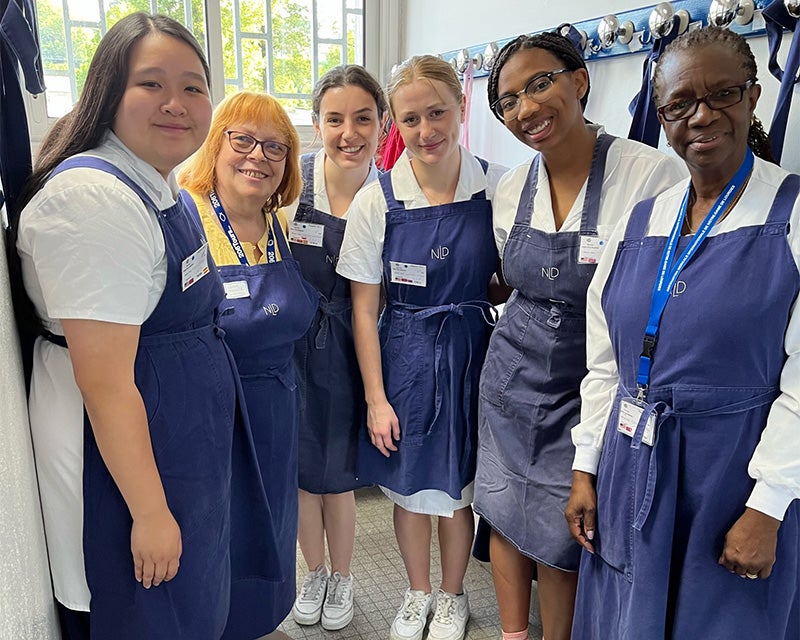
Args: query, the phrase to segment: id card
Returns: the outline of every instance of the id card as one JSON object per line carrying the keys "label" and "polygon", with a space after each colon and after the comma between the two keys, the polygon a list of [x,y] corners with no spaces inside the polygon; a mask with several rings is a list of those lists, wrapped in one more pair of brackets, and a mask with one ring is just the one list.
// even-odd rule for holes
{"label": "id card", "polygon": [[595,236],[580,236],[580,245],[578,261],[579,264],[596,264],[600,258],[606,245],[606,240]]}
{"label": "id card", "polygon": [[208,260],[208,246],[205,242],[201,247],[188,257],[182,261],[182,278],[182,291],[186,291],[190,287],[209,273]]}
{"label": "id card", "polygon": [[227,299],[236,299],[249,298],[250,294],[247,281],[228,281],[223,283],[224,288]]}
{"label": "id card", "polygon": [[[632,398],[623,398],[620,402],[619,419],[617,427],[618,431],[632,438],[635,434],[640,419],[646,407],[645,403],[638,402]],[[650,414],[646,420],[642,442],[648,446],[652,446],[654,442],[655,427],[656,421],[656,412]]]}
{"label": "id card", "polygon": [[289,241],[298,244],[320,247],[323,247],[324,225],[297,221],[292,221],[289,230]]}
{"label": "id card", "polygon": [[421,287],[426,287],[427,275],[427,269],[426,265],[413,264],[390,261],[390,268],[391,282]]}

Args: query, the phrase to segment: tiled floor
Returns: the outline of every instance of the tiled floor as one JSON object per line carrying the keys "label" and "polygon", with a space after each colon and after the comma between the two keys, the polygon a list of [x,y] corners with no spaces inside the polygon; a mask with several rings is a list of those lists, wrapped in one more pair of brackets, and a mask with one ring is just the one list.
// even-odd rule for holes
{"label": "tiled floor", "polygon": [[[319,624],[300,628],[290,617],[281,626],[279,631],[266,638],[270,640],[286,639],[299,640],[388,640],[389,628],[407,586],[405,571],[395,540],[392,523],[392,504],[377,488],[357,491],[357,518],[355,550],[352,571],[356,581],[354,620],[342,631],[326,632]],[[470,597],[471,618],[467,628],[466,640],[499,640],[501,634],[495,596],[489,567],[472,559],[464,582]],[[533,606],[531,612],[531,639],[541,640],[541,628],[534,589]],[[434,529],[432,580],[435,587],[440,579],[438,546]],[[297,562],[298,582],[302,581],[307,570],[298,549]]]}

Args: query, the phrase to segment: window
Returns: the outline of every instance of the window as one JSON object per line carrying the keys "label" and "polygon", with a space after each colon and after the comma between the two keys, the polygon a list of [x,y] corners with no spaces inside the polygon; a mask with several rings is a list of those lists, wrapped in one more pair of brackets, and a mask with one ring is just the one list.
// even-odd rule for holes
{"label": "window", "polygon": [[311,92],[316,80],[333,66],[344,63],[364,64],[364,0],[180,0],[37,0],[42,55],[46,85],[46,119],[57,118],[69,111],[80,93],[91,58],[101,37],[121,17],[135,11],[157,12],[167,14],[189,27],[207,53],[211,68],[215,101],[239,90],[265,91],[279,99],[297,125],[310,124]]}

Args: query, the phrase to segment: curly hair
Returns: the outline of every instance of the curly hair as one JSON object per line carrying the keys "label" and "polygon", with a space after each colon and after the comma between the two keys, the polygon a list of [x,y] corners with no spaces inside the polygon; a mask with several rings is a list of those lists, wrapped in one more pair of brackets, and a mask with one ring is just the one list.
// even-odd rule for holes
{"label": "curly hair", "polygon": [[[580,69],[587,70],[587,91],[580,101],[582,109],[586,107],[590,87],[588,77],[588,70],[582,54],[568,38],[562,35],[557,31],[552,32],[545,32],[533,35],[521,35],[506,44],[499,52],[490,73],[488,83],[488,99],[490,107],[498,100],[498,86],[500,73],[506,62],[518,51],[537,48],[548,51],[557,57],[568,70],[573,71]],[[492,112],[499,121],[503,120],[492,109]]]}

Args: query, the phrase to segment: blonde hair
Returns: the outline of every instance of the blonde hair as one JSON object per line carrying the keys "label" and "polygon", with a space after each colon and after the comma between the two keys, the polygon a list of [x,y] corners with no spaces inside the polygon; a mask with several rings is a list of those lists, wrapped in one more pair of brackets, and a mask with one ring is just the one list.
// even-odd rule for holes
{"label": "blonde hair", "polygon": [[221,147],[225,140],[227,130],[234,125],[248,124],[258,128],[274,128],[285,137],[290,148],[286,158],[283,178],[277,189],[268,199],[264,205],[265,210],[271,211],[294,202],[299,197],[302,186],[302,178],[299,162],[299,137],[286,112],[276,99],[266,94],[242,91],[225,98],[215,109],[207,138],[201,147],[186,163],[178,173],[178,182],[183,188],[198,194],[206,195],[214,188],[215,178],[215,168]]}
{"label": "blonde hair", "polygon": [[[395,111],[393,101],[394,95],[400,87],[419,79],[424,79],[429,81],[438,80],[448,87],[456,100],[461,100],[463,94],[461,84],[453,67],[442,59],[432,55],[421,55],[412,57],[402,63],[396,68],[391,77],[387,89],[390,109],[395,119]],[[443,100],[445,96],[440,96]]]}

